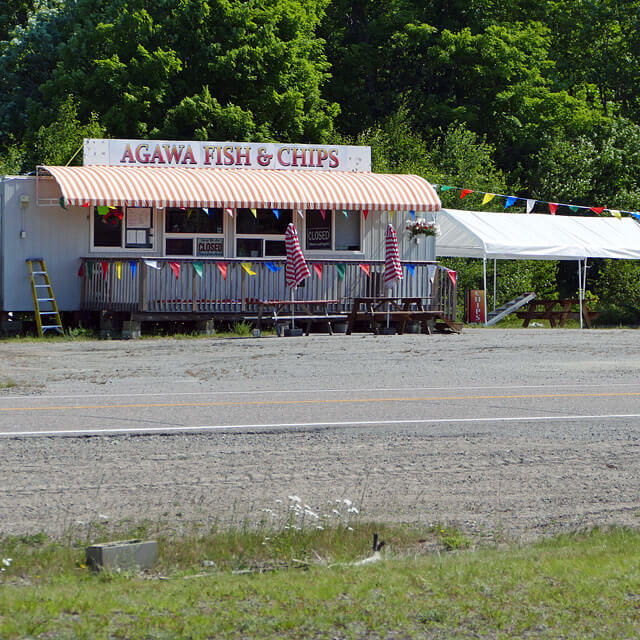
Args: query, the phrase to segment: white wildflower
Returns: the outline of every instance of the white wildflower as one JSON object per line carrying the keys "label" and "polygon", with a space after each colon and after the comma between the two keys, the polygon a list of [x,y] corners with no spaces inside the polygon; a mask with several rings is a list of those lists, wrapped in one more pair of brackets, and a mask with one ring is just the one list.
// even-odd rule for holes
{"label": "white wildflower", "polygon": [[347,499],[343,499],[343,501],[342,501],[347,507],[351,507],[353,503],[352,502],[351,500]]}
{"label": "white wildflower", "polygon": [[10,567],[13,560],[12,558],[8,557],[2,559],[2,564],[7,567]]}
{"label": "white wildflower", "polygon": [[347,510],[348,513],[359,514],[359,512],[357,508],[356,507],[352,507]]}
{"label": "white wildflower", "polygon": [[350,531],[354,531],[354,530],[353,528],[349,526],[348,528],[347,526],[347,530]]}
{"label": "white wildflower", "polygon": [[275,502],[281,504],[282,504],[283,501],[280,499],[276,499]]}
{"label": "white wildflower", "polygon": [[320,530],[324,530],[324,527],[321,525],[316,525],[316,529]]}
{"label": "white wildflower", "polygon": [[301,498],[296,495],[291,495],[287,497],[290,498],[288,499],[296,503],[300,503],[302,502]]}
{"label": "white wildflower", "polygon": [[332,513],[339,517],[341,516],[340,512],[338,510],[334,509],[333,508]]}

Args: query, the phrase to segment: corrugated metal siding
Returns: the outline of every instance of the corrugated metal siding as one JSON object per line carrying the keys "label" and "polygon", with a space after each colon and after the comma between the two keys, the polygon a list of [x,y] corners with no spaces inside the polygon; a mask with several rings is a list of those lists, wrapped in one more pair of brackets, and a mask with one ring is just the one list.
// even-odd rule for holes
{"label": "corrugated metal siding", "polygon": [[[364,253],[366,258],[374,260],[385,260],[385,235],[387,226],[390,222],[397,231],[400,260],[435,261],[435,238],[422,238],[420,243],[410,240],[406,231],[407,221],[411,220],[410,214],[406,212],[394,212],[392,217],[388,212],[371,212],[364,224]],[[432,214],[427,214],[425,219],[432,220]]]}

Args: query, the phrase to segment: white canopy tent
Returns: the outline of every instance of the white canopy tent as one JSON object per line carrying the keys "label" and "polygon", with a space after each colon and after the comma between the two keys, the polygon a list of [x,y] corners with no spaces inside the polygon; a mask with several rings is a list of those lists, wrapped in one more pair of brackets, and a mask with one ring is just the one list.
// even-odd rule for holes
{"label": "white canopy tent", "polygon": [[[486,293],[486,259],[517,259],[572,260],[578,261],[580,307],[585,293],[587,258],[640,259],[640,226],[632,218],[592,218],[572,216],[557,216],[538,214],[514,214],[443,209],[436,214],[440,232],[436,242],[436,256],[441,257],[465,257],[482,258],[484,263],[484,288]],[[495,265],[494,261],[494,292],[495,288]],[[582,327],[582,312],[580,316]]]}

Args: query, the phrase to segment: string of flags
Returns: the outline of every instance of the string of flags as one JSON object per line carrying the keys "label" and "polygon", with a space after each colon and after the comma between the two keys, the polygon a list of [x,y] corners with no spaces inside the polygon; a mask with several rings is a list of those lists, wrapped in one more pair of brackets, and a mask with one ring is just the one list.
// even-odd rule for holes
{"label": "string of flags", "polygon": [[550,214],[555,216],[559,208],[564,208],[568,209],[574,213],[583,212],[588,212],[601,216],[605,215],[620,218],[624,215],[629,215],[640,222],[640,213],[609,208],[605,206],[590,206],[553,202],[530,198],[525,198],[516,196],[487,192],[460,187],[455,186],[434,184],[433,187],[442,193],[452,191],[459,191],[459,199],[463,199],[473,194],[482,195],[481,205],[486,205],[496,198],[504,199],[503,207],[505,210],[510,208],[520,201],[520,205],[524,205],[527,214],[531,214],[537,205],[543,205],[547,207]]}
{"label": "string of flags", "polygon": [[[89,279],[93,278],[94,273],[98,273],[95,268],[99,268],[103,280],[106,280],[109,270],[110,264],[113,265],[117,279],[121,281],[123,262],[119,261],[110,262],[105,260],[96,261],[86,260],[81,263],[77,274],[80,278],[86,274]],[[239,262],[240,267],[248,276],[252,277],[258,275],[256,269],[263,267],[274,273],[281,271],[283,267],[277,265],[273,262],[268,261],[255,264],[251,262]],[[142,261],[146,267],[160,271],[166,263],[177,280],[182,272],[182,263],[178,261],[161,262],[157,260],[146,259]],[[442,269],[452,281],[456,285],[456,272],[441,265],[427,265],[428,278],[433,281],[436,268]],[[322,280],[325,267],[330,266],[323,263],[310,263],[318,280]],[[347,263],[336,263],[332,265],[341,281],[345,279]],[[200,261],[189,262],[198,278],[203,278],[204,263]],[[225,262],[215,262],[223,280],[227,279],[229,265]],[[358,267],[369,279],[371,276],[371,263],[358,263]],[[129,265],[131,279],[136,276],[138,264],[136,260],[125,261]],[[417,265],[410,263],[402,264],[411,278],[415,276]]]}

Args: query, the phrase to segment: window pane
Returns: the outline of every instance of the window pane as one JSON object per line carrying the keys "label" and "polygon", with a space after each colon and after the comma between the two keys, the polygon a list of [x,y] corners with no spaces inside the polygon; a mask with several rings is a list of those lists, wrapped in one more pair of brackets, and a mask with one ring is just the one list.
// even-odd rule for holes
{"label": "window pane", "polygon": [[237,238],[236,253],[237,257],[262,257],[262,239],[256,238]]}
{"label": "window pane", "polygon": [[341,212],[336,212],[335,227],[335,249],[338,251],[357,251],[361,249],[360,240],[360,233],[361,215],[359,211],[348,211],[346,216]]}
{"label": "window pane", "polygon": [[332,211],[324,211],[324,217],[319,210],[306,210],[306,250],[331,250],[332,246],[331,229]]}
{"label": "window pane", "polygon": [[121,209],[110,209],[106,215],[99,215],[97,207],[94,207],[94,247],[121,247],[122,241],[122,221],[118,213]]}
{"label": "window pane", "polygon": [[272,209],[257,209],[255,217],[249,208],[242,208],[237,210],[236,219],[236,233],[243,234],[265,235],[269,234],[278,235],[284,235],[287,226],[292,220],[292,211],[289,209],[283,209],[279,210],[279,218],[277,218]]}
{"label": "window pane", "polygon": [[223,209],[219,208],[199,208],[192,208],[183,209],[175,208],[167,208],[165,215],[165,231],[168,233],[198,233],[219,234],[223,234]]}
{"label": "window pane", "polygon": [[285,241],[265,240],[265,255],[272,257],[279,256],[277,257],[286,256],[286,248]]}
{"label": "window pane", "polygon": [[193,255],[193,238],[166,238],[166,255]]}

